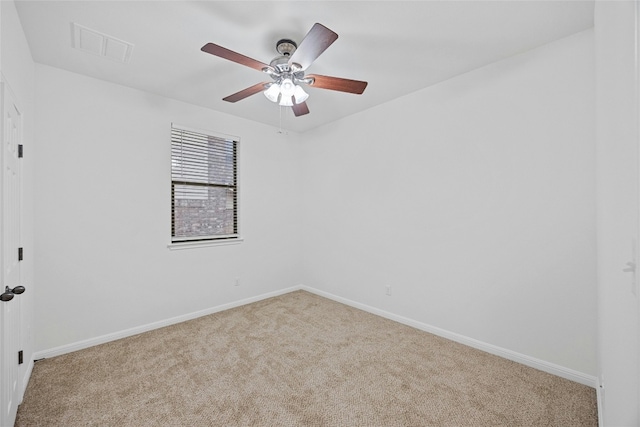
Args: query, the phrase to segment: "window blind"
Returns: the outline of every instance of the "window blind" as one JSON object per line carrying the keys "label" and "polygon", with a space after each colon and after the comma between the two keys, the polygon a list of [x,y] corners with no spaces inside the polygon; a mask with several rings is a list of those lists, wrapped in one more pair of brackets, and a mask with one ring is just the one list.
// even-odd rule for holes
{"label": "window blind", "polygon": [[238,141],[181,128],[172,125],[171,135],[172,217],[171,225],[172,235],[172,242],[229,239],[238,238],[238,199],[237,176]]}

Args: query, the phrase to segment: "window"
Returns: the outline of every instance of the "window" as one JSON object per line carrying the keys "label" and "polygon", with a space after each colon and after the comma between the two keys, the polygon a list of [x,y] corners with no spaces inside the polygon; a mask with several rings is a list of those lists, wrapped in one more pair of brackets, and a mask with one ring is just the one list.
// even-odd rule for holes
{"label": "window", "polygon": [[172,243],[206,241],[221,241],[238,239],[238,192],[237,181],[238,141],[228,137],[213,135],[172,125],[171,138],[172,181],[171,186],[172,212],[171,231]]}

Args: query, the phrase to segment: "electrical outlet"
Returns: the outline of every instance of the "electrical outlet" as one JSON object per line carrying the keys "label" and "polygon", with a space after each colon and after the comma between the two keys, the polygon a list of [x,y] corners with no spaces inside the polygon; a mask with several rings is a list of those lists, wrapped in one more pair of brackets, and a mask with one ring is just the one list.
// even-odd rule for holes
{"label": "electrical outlet", "polygon": [[240,278],[236,278],[235,281],[234,286],[240,286]]}
{"label": "electrical outlet", "polygon": [[391,285],[387,285],[386,288],[386,294],[387,296],[391,296]]}

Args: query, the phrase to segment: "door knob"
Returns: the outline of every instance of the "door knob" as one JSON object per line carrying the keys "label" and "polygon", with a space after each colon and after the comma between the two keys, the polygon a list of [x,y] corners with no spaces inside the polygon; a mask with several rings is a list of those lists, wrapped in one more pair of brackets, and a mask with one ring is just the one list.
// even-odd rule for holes
{"label": "door knob", "polygon": [[25,288],[24,286],[17,286],[10,290],[12,293],[17,295],[20,294],[24,293],[26,289]]}
{"label": "door knob", "polygon": [[0,295],[0,301],[6,302],[11,300],[13,299],[15,295],[23,294],[26,290],[24,286],[17,286],[12,289],[10,289],[7,285],[5,288],[5,292],[1,294]]}
{"label": "door knob", "polygon": [[625,272],[635,272],[636,270],[636,263],[634,262],[628,262],[625,264],[628,266],[621,271]]}
{"label": "door knob", "polygon": [[14,294],[8,290],[9,288],[7,287],[4,293],[0,294],[0,301],[6,302],[12,300],[14,296]]}

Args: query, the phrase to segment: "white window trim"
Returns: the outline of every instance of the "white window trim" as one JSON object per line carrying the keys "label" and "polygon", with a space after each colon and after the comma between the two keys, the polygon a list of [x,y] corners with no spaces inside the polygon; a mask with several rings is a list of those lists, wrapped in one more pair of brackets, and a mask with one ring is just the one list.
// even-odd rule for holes
{"label": "white window trim", "polygon": [[[237,136],[201,128],[194,127],[172,122],[169,128],[169,139],[171,139],[171,129],[175,127],[189,131],[197,132],[235,141],[238,143],[238,148],[236,166],[236,186],[238,205],[236,214],[237,220],[237,226],[238,232],[236,238],[186,241],[171,241],[172,237],[170,232],[167,248],[172,251],[177,250],[191,249],[218,246],[224,246],[240,244],[245,240],[242,235],[240,202],[241,192],[241,165],[240,143],[241,139]],[[172,183],[171,170],[169,168],[169,189]]]}
{"label": "white window trim", "polygon": [[169,250],[179,250],[199,248],[205,247],[220,246],[234,245],[242,243],[244,240],[241,236],[236,238],[223,240],[192,241],[180,242],[176,242],[168,244],[167,246]]}

